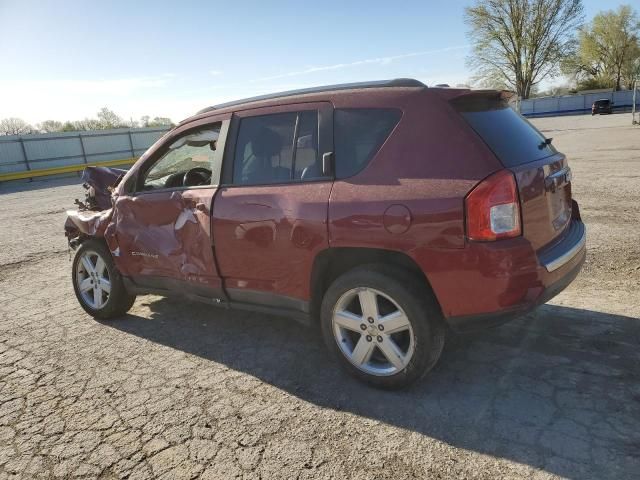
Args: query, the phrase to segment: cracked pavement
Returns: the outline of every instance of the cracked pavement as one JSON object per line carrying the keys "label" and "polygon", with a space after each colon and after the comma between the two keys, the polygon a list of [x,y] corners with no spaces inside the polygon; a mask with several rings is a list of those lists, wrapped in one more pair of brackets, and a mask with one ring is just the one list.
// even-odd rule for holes
{"label": "cracked pavement", "polygon": [[151,296],[139,297],[129,316],[103,324],[88,317],[77,304],[70,281],[70,263],[62,228],[64,213],[83,192],[76,178],[0,186],[0,478],[245,478],[249,479],[332,478],[534,478],[611,479],[637,478],[640,467],[640,293],[640,186],[630,173],[637,166],[639,130],[623,126],[624,115],[535,120],[569,158],[574,174],[574,192],[589,230],[589,256],[583,272],[567,291],[530,315],[500,327],[470,336],[451,336],[440,363],[428,377],[407,392],[374,391],[343,374],[325,353],[319,333],[288,320]]}

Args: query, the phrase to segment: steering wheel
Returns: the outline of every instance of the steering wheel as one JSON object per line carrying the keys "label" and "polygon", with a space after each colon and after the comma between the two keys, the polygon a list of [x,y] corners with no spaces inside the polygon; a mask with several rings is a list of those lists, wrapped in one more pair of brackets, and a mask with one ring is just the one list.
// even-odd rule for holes
{"label": "steering wheel", "polygon": [[190,186],[205,185],[210,183],[211,177],[212,172],[204,167],[195,167],[185,172],[183,179],[183,186]]}

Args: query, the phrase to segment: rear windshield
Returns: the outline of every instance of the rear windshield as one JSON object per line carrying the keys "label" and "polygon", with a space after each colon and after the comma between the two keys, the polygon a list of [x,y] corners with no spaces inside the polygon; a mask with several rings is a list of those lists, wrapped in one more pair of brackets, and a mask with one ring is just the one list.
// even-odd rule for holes
{"label": "rear windshield", "polygon": [[610,100],[598,100],[595,102],[597,106],[598,105],[602,106],[607,105],[610,103]]}
{"label": "rear windshield", "polygon": [[552,145],[546,143],[544,135],[540,132],[523,117],[508,106],[507,102],[496,95],[488,96],[469,95],[456,99],[452,102],[454,106],[506,167],[512,167],[542,159],[557,153]]}

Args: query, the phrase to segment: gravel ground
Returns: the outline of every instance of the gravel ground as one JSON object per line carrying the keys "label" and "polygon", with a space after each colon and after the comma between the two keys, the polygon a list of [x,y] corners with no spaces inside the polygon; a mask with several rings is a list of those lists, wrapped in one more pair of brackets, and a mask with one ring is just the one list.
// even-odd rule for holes
{"label": "gravel ground", "polygon": [[611,479],[637,478],[640,467],[640,320],[640,188],[639,184],[640,128],[630,127],[630,115],[541,119],[534,121],[570,159],[574,174],[574,192],[589,230],[589,255],[583,272],[565,292],[530,315],[499,328],[471,336],[451,337],[440,363],[428,378],[407,392],[381,392],[367,388],[341,373],[326,355],[318,334],[287,320],[262,315],[233,312],[151,296],[140,297],[128,317],[104,324],[92,320],[78,306],[71,287],[69,258],[62,230],[64,212],[82,192],[77,178],[0,185],[0,478],[98,477],[103,478],[392,478],[538,478]]}

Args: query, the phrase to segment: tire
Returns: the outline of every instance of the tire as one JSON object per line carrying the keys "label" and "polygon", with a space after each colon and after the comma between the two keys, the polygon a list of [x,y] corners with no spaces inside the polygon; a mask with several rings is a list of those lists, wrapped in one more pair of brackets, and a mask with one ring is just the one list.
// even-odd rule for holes
{"label": "tire", "polygon": [[[382,265],[368,265],[351,270],[335,280],[325,293],[321,308],[321,326],[324,340],[332,355],[350,374],[376,388],[389,389],[405,388],[421,378],[434,367],[442,352],[446,331],[441,313],[434,295],[421,279],[404,270]],[[388,359],[395,356],[395,363]],[[363,308],[363,303],[370,305]]]}
{"label": "tire", "polygon": [[[110,252],[102,241],[95,239],[91,239],[82,243],[76,251],[72,266],[72,281],[77,299],[84,310],[90,315],[99,320],[106,320],[122,316],[132,307],[136,297],[127,292],[121,276],[114,263]],[[89,269],[94,268],[92,273]]]}

